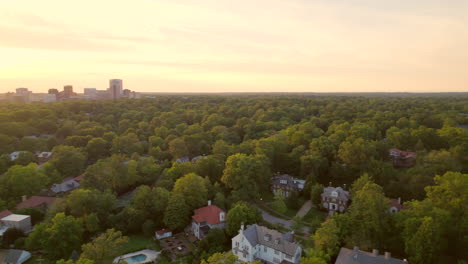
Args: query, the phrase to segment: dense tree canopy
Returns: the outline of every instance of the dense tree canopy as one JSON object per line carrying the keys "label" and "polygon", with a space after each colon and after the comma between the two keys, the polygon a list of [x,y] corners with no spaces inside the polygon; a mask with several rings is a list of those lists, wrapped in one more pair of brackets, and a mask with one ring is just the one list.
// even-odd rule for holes
{"label": "dense tree canopy", "polygon": [[[192,210],[205,205],[208,199],[227,211],[227,237],[236,235],[243,221],[245,225],[262,221],[261,216],[253,204],[270,196],[271,175],[285,173],[307,181],[306,190],[300,194],[295,193],[285,200],[276,200],[273,207],[281,211],[298,208],[304,199],[312,199],[318,206],[323,186],[351,186],[351,204],[346,213],[336,215],[322,224],[313,237],[316,251],[306,250],[303,263],[321,263],[332,260],[340,247],[385,248],[416,263],[453,263],[466,258],[466,199],[466,174],[468,170],[468,131],[462,125],[468,125],[468,105],[466,97],[420,96],[321,96],[305,95],[188,95],[165,95],[137,100],[59,102],[52,104],[0,104],[0,208],[13,210],[23,195],[47,195],[51,185],[80,175],[80,189],[57,196],[62,198],[51,209],[26,240],[30,248],[43,250],[50,259],[69,258],[72,251],[100,236],[103,231],[114,228],[126,235],[153,234],[156,229],[169,228],[179,231],[189,224]],[[389,155],[390,148],[416,152],[417,157],[412,168],[400,168],[394,165]],[[388,198],[402,198],[408,209],[395,214],[387,213]],[[204,259],[210,263],[235,259],[223,253],[206,259],[214,251],[202,250]],[[221,233],[214,232],[204,243],[206,248],[224,241]],[[36,156],[41,151],[53,151],[52,159],[46,161]],[[293,220],[295,230],[306,222],[305,217]],[[21,151],[16,161],[9,156],[13,151]],[[42,220],[42,215],[33,217],[33,222]],[[58,236],[67,237],[62,244]],[[60,242],[56,251],[51,248]],[[87,264],[90,260],[78,260]]]}

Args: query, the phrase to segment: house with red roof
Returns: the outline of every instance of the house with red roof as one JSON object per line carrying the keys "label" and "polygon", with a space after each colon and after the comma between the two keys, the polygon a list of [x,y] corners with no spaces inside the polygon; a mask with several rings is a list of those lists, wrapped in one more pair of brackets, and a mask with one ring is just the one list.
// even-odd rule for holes
{"label": "house with red roof", "polygon": [[26,196],[23,196],[23,201],[16,206],[17,209],[30,208],[34,208],[39,210],[43,212],[46,212],[57,200],[58,199],[53,197],[39,196],[33,196],[28,199]]}
{"label": "house with red roof", "polygon": [[401,199],[402,198],[397,198],[399,199],[391,199],[389,200],[389,204],[390,208],[387,210],[391,213],[393,213],[400,212],[401,210],[405,210],[408,209],[408,206],[402,204]]}
{"label": "house with red roof", "polygon": [[194,210],[194,214],[192,217],[192,231],[195,237],[199,239],[203,239],[207,234],[210,230],[216,228],[223,229],[225,228],[226,212],[214,205],[211,205],[211,201],[208,201],[208,206],[207,206]]}
{"label": "house with red roof", "polygon": [[0,219],[1,219],[8,216],[14,214],[10,211],[8,210],[4,210],[0,212]]}
{"label": "house with red roof", "polygon": [[392,161],[395,168],[409,168],[414,166],[416,160],[417,154],[414,152],[403,151],[399,149],[393,148],[389,150],[389,155]]}

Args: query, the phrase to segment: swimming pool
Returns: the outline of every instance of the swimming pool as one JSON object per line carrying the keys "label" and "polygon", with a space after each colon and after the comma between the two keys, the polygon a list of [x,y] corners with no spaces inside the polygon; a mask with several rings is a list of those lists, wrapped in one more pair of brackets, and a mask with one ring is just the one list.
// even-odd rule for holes
{"label": "swimming pool", "polygon": [[136,255],[125,259],[125,261],[129,264],[130,264],[136,263],[143,262],[147,259],[146,255],[142,254],[138,254],[140,255]]}

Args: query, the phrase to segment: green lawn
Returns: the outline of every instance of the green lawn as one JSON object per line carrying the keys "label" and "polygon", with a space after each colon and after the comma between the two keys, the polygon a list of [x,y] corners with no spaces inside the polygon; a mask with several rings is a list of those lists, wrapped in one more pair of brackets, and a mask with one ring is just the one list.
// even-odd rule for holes
{"label": "green lawn", "polygon": [[160,246],[158,242],[153,240],[153,239],[154,238],[141,235],[130,235],[127,243],[123,245],[119,251],[116,255],[105,259],[104,263],[112,263],[112,262],[115,257],[145,249],[149,249],[158,251],[160,250]]}
{"label": "green lawn", "polygon": [[304,216],[303,221],[304,222],[311,228],[310,231],[313,232],[319,227],[322,222],[324,222],[327,216],[327,213],[319,210],[316,208],[311,208],[311,210]]}
{"label": "green lawn", "polygon": [[123,245],[121,250],[119,251],[120,255],[129,253],[145,249],[160,250],[160,248],[159,243],[158,243],[151,237],[144,236],[140,235],[135,235],[133,236],[129,236],[129,239],[127,243]]}

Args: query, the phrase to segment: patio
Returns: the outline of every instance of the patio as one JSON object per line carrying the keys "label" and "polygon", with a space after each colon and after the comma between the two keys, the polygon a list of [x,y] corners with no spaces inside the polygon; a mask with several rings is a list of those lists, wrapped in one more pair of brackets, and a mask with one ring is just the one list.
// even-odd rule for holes
{"label": "patio", "polygon": [[187,242],[187,238],[184,233],[179,233],[172,237],[167,238],[160,240],[161,246],[163,251],[167,252],[170,256],[171,260],[175,260],[179,256],[184,256],[189,254],[192,250],[188,241]]}

